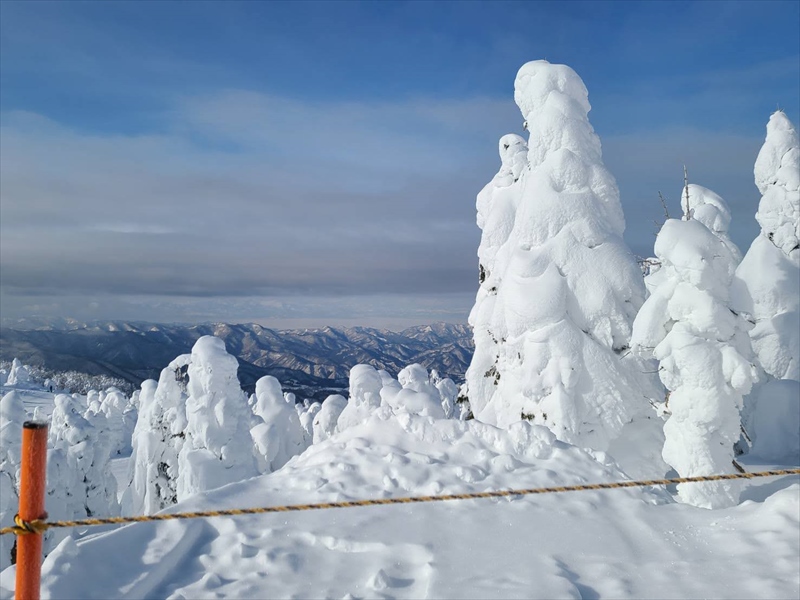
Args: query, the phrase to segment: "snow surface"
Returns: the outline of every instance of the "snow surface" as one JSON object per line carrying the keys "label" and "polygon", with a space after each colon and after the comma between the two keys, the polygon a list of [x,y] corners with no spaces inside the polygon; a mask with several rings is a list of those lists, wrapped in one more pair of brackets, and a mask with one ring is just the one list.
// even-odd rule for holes
{"label": "snow surface", "polygon": [[[713,512],[676,503],[667,489],[641,489],[418,505],[410,505],[145,524],[67,532],[48,541],[43,573],[43,598],[372,597],[396,598],[449,597],[457,598],[656,597],[796,598],[800,590],[800,483],[797,476],[749,483],[738,506]],[[580,449],[559,441],[544,427],[520,421],[503,430],[480,422],[422,416],[427,409],[443,412],[435,375],[413,366],[402,375],[403,385],[385,373],[365,366],[353,370],[351,384],[362,420],[337,432],[333,415],[325,427],[331,436],[292,458],[278,471],[194,495],[166,509],[172,511],[477,491],[618,480],[627,478],[605,453]],[[159,383],[146,381],[139,395],[138,441],[156,411],[162,416],[155,422],[170,425],[181,421],[173,410],[187,399],[180,386],[192,356],[184,354],[163,371]],[[18,400],[44,414],[55,395],[18,389],[14,409],[2,412],[21,417]],[[66,453],[54,449],[49,452],[48,482],[67,482]],[[14,566],[0,572],[0,599],[13,597]],[[107,464],[107,470],[125,482],[124,457]],[[134,442],[131,463],[148,455],[143,444]],[[48,497],[48,506],[68,507],[70,499]],[[60,400],[82,408],[89,399],[77,396]],[[777,465],[773,463],[747,466],[753,471]],[[183,439],[156,427],[171,440]],[[330,401],[334,413],[342,398]],[[405,392],[411,402],[396,401]]]}
{"label": "snow surface", "polygon": [[[43,598],[248,598],[298,597],[505,598],[659,597],[794,598],[800,593],[798,504],[800,488],[797,478],[783,478],[750,488],[750,500],[730,509],[708,511],[672,502],[664,491],[642,489],[433,504],[332,510],[315,512],[132,525],[79,540],[68,539],[46,559],[43,569]],[[341,500],[618,480],[624,476],[600,454],[595,455],[558,441],[544,428],[520,422],[505,431],[474,421],[435,420],[382,408],[363,424],[353,426],[293,459],[280,471],[195,496],[170,509],[179,510]],[[0,575],[0,598],[11,598],[14,568]]]}

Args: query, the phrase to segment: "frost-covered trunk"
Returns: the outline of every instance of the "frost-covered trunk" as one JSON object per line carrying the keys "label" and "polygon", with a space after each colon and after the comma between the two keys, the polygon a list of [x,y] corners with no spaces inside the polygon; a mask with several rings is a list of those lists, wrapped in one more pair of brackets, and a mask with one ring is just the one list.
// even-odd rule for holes
{"label": "frost-covered trunk", "polygon": [[530,132],[527,151],[518,136],[505,136],[500,143],[502,168],[478,197],[478,223],[483,231],[480,249],[481,285],[469,320],[475,331],[475,354],[467,373],[468,397],[475,418],[504,427],[522,419],[547,426],[562,440],[605,451],[627,424],[647,411],[650,388],[638,358],[623,359],[629,345],[632,321],[645,296],[640,270],[622,238],[625,225],[615,181],[603,165],[600,144],[587,118],[590,108],[586,87],[574,71],[568,67],[537,60],[521,67],[515,82],[515,97]]}
{"label": "frost-covered trunk", "polygon": [[[757,375],[748,334],[748,323],[729,308],[729,290],[738,256],[727,237],[727,224],[731,218],[723,199],[715,195],[718,202],[696,214],[706,216],[682,221],[671,219],[664,224],[656,240],[655,253],[663,265],[649,281],[652,292],[634,322],[632,344],[635,352],[658,359],[661,380],[670,392],[666,406],[670,415],[664,427],[665,440],[662,458],[682,476],[698,476],[733,472],[734,444],[740,436],[740,413],[743,395],[748,393]],[[679,484],[678,493],[683,502],[712,509],[738,503],[740,485],[737,481]],[[725,226],[715,231],[706,226],[725,222]]]}

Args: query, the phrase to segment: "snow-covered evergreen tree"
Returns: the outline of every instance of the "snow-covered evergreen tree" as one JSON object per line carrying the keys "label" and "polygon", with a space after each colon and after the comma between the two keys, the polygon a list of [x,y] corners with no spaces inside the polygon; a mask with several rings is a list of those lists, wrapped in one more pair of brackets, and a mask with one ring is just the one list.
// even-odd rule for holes
{"label": "snow-covered evergreen tree", "polygon": [[313,443],[316,444],[329,438],[335,433],[338,419],[347,404],[347,399],[340,395],[329,395],[323,402],[321,408],[314,418],[313,423]]}
{"label": "snow-covered evergreen tree", "polygon": [[733,285],[733,306],[735,310],[750,314],[756,324],[750,333],[754,350],[763,368],[771,378],[800,380],[800,145],[797,131],[784,113],[779,111],[772,115],[767,126],[766,140],[758,155],[754,168],[755,182],[762,196],[756,217],[762,229],[738,267]]}
{"label": "snow-covered evergreen tree", "polygon": [[[19,473],[21,461],[21,449],[22,427],[26,419],[26,414],[22,399],[19,393],[12,390],[0,399],[0,527],[7,527],[13,525],[13,518],[17,511],[19,487]],[[0,536],[0,571],[10,565],[10,552],[14,542],[13,536]]]}
{"label": "snow-covered evergreen tree", "polygon": [[179,501],[197,492],[213,489],[232,482],[252,477],[258,474],[249,430],[251,419],[246,396],[241,389],[237,376],[238,362],[235,357],[227,353],[224,341],[212,336],[202,336],[193,346],[188,371],[188,397],[186,401],[186,439],[179,456],[179,469],[177,483],[177,493]]}
{"label": "snow-covered evergreen tree", "polygon": [[381,397],[396,413],[402,411],[425,416],[430,416],[436,418],[445,418],[444,409],[439,391],[431,382],[427,370],[419,364],[412,364],[401,370],[398,375],[398,381],[402,387],[400,390],[385,385],[381,392]]}
{"label": "snow-covered evergreen tree", "polygon": [[121,391],[115,387],[111,387],[104,391],[97,413],[102,413],[105,417],[105,425],[112,441],[112,455],[127,455],[132,451],[131,440],[138,414],[130,399]]}
{"label": "snow-covered evergreen tree", "polygon": [[[470,319],[475,331],[475,354],[467,374],[469,402],[476,418],[502,427],[523,419],[548,426],[561,440],[604,450],[625,426],[648,408],[639,362],[622,358],[628,348],[632,321],[645,296],[640,270],[622,238],[625,225],[615,181],[603,165],[600,143],[587,118],[590,108],[586,87],[570,67],[535,60],[522,66],[515,81],[515,99],[530,130],[526,166],[520,169],[517,182],[506,158],[500,174],[510,170],[512,175],[503,177],[504,189],[492,183],[479,200],[479,222],[482,226],[482,282]],[[525,146],[513,145],[515,157]],[[515,158],[511,165],[525,164]]]}
{"label": "snow-covered evergreen tree", "polygon": [[[738,258],[727,237],[727,226],[713,231],[702,222],[721,224],[729,222],[730,214],[720,198],[708,212],[714,219],[667,220],[656,239],[655,252],[663,267],[651,276],[659,280],[634,321],[632,345],[635,352],[658,359],[660,378],[669,391],[667,410],[671,413],[664,427],[665,440],[662,457],[682,476],[694,476],[733,472],[734,444],[740,436],[740,412],[743,396],[749,392],[757,374],[745,320],[730,309],[729,289]],[[740,485],[737,481],[679,484],[678,491],[683,502],[713,509],[738,503]]]}
{"label": "snow-covered evergreen tree", "polygon": [[255,445],[259,471],[263,473],[272,472],[280,468],[294,456],[302,452],[307,446],[305,440],[306,434],[294,405],[288,402],[277,379],[271,376],[264,376],[256,382],[254,412],[260,422],[251,429],[251,435]]}
{"label": "snow-covered evergreen tree", "polygon": [[381,406],[381,391],[384,386],[380,373],[372,366],[364,364],[358,364],[351,369],[349,379],[349,396],[347,404],[340,415],[337,422],[337,431],[342,431],[352,426],[361,424],[367,420],[373,412]]}
{"label": "snow-covered evergreen tree", "polygon": [[55,398],[49,436],[50,447],[65,452],[68,460],[68,467],[78,475],[78,482],[85,490],[82,516],[113,516],[119,514],[119,504],[117,500],[117,483],[109,468],[111,452],[111,443],[106,432],[98,430],[81,415],[81,407],[75,399],[65,394],[59,394]]}
{"label": "snow-covered evergreen tree", "polygon": [[313,444],[314,432],[313,422],[316,416],[321,409],[321,403],[306,399],[303,403],[294,403],[294,399],[291,403],[295,406],[303,432],[303,449]]}
{"label": "snow-covered evergreen tree", "polygon": [[454,382],[448,378],[442,378],[436,370],[432,369],[430,377],[430,383],[438,390],[445,418],[450,418],[455,414],[458,394],[458,388]]}
{"label": "snow-covered evergreen tree", "polygon": [[479,265],[479,286],[475,304],[469,315],[469,323],[472,327],[475,344],[475,350],[466,376],[469,395],[482,400],[477,401],[482,407],[494,393],[495,379],[485,375],[494,371],[499,354],[500,337],[494,333],[495,304],[498,290],[504,272],[503,265],[495,268],[495,259],[499,250],[506,244],[513,227],[521,189],[516,183],[527,166],[527,145],[522,137],[508,133],[499,140],[499,151],[501,162],[500,170],[478,195],[476,203],[478,227],[483,231],[478,251]]}
{"label": "snow-covered evergreen tree", "polygon": [[187,423],[185,377],[192,355],[186,354],[177,357],[161,372],[157,384],[151,380],[143,382],[139,398],[140,404],[137,421],[132,438],[132,452],[129,464],[129,486],[123,494],[122,509],[125,514],[152,514],[178,501],[177,484],[180,465],[178,458],[185,441],[185,431]]}
{"label": "snow-covered evergreen tree", "polygon": [[12,362],[11,368],[5,383],[6,386],[23,388],[28,386],[31,382],[30,368],[27,366],[22,364],[20,360],[15,357]]}
{"label": "snow-covered evergreen tree", "polygon": [[729,230],[731,219],[730,209],[724,199],[708,188],[695,184],[687,184],[682,195],[682,206],[688,205],[687,219],[696,219],[708,228],[728,249],[735,264],[740,264],[742,257],[740,250],[730,239]]}

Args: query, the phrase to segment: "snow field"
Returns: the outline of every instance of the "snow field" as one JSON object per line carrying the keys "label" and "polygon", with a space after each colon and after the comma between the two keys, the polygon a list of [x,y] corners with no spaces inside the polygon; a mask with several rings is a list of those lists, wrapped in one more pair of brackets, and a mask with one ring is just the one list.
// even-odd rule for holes
{"label": "snow field", "polygon": [[[772,488],[764,499],[753,485],[754,500],[714,512],[671,502],[663,490],[638,489],[425,505],[340,509],[316,512],[132,525],[77,541],[67,540],[45,561],[44,598],[351,597],[566,598],[597,597],[791,597],[800,590],[795,561],[800,544],[796,510],[800,497],[797,477],[764,483]],[[310,449],[277,472],[198,495],[169,510],[193,510],[407,495],[569,484],[578,481],[612,481],[624,477],[614,465],[598,462],[590,453],[556,441],[545,429],[523,423],[507,432],[476,422],[439,421],[413,415],[397,416],[384,408],[368,421]],[[78,564],[100,565],[89,582]],[[2,587],[14,569],[3,574]]]}

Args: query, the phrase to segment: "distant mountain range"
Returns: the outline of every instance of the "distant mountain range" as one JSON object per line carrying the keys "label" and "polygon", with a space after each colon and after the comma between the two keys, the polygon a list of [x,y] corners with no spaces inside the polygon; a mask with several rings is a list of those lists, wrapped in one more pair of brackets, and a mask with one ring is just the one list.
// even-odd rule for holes
{"label": "distant mountain range", "polygon": [[53,370],[73,370],[94,375],[107,374],[124,379],[137,386],[146,378],[157,379],[160,372],[176,356],[190,352],[195,340],[204,335],[213,335],[224,340],[229,352],[239,359],[239,378],[245,390],[251,391],[259,377],[272,374],[281,382],[285,390],[294,392],[301,398],[323,399],[329,394],[346,389],[349,369],[356,364],[365,363],[386,370],[395,376],[405,366],[416,362],[460,383],[470,360],[473,350],[472,332],[468,325],[439,323],[409,328],[399,332],[364,327],[279,330],[268,329],[255,324],[203,324],[194,326],[114,321],[83,323],[67,319],[51,320],[4,321],[0,333],[0,359],[9,361],[16,357],[26,364],[43,366]]}

